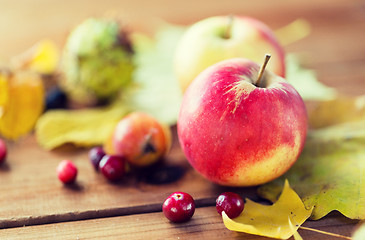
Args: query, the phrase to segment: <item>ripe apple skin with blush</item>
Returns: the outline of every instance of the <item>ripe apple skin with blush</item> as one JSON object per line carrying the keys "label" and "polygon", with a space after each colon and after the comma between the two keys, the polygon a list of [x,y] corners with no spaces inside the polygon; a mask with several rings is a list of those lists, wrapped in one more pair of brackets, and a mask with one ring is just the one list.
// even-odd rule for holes
{"label": "ripe apple skin with blush", "polygon": [[118,122],[110,138],[107,143],[106,150],[108,153],[125,157],[128,163],[137,167],[145,167],[155,163],[163,156],[167,153],[171,145],[171,133],[169,127],[161,123],[153,117],[143,112],[132,112]]}
{"label": "ripe apple skin with blush", "polygon": [[256,83],[260,67],[255,63],[246,59],[236,58],[222,61],[207,68],[190,85],[184,95],[178,119],[177,128],[180,144],[187,159],[196,170],[208,179],[220,185],[233,186],[252,186],[262,184],[281,176],[294,164],[304,146],[307,130],[307,112],[302,99],[295,89],[284,79],[266,70],[262,76],[260,83]]}
{"label": "ripe apple skin with blush", "polygon": [[278,41],[270,28],[262,22],[253,18],[242,16],[214,16],[202,20],[195,23],[184,33],[177,46],[174,61],[174,69],[183,93],[199,73],[208,67],[222,60],[239,57],[246,58],[258,63],[262,62],[262,56],[269,52],[272,56],[268,69],[280,76],[285,77],[285,53],[283,48]]}

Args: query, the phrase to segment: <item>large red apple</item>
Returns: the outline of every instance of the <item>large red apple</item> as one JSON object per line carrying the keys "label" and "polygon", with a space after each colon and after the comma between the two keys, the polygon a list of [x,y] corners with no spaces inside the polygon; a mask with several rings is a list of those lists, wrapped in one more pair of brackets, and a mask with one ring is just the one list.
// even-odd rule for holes
{"label": "large red apple", "polygon": [[207,68],[194,80],[185,93],[178,120],[178,135],[181,146],[188,160],[195,169],[208,179],[218,184],[232,186],[249,186],[262,184],[278,177],[284,173],[294,164],[302,149],[305,141],[307,130],[307,115],[305,106],[302,99],[295,89],[284,79],[266,70],[258,82],[260,67],[255,63],[247,59],[236,58],[222,61]]}

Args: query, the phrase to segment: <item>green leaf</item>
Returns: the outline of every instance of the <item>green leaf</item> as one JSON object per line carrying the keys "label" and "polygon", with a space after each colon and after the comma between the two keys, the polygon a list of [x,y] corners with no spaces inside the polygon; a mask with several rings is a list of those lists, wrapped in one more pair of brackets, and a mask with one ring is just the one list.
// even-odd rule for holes
{"label": "green leaf", "polygon": [[292,186],[302,199],[307,208],[314,207],[311,219],[319,219],[326,215],[333,210],[337,210],[347,217],[353,219],[365,219],[365,147],[365,119],[355,122],[339,124],[318,130],[314,130],[309,133],[305,147],[301,155],[295,164],[285,175],[278,179],[261,187],[258,189],[259,195],[272,201],[276,199],[281,189],[281,185],[286,178],[291,182]]}
{"label": "green leaf", "polygon": [[315,71],[310,69],[307,69],[301,66],[300,60],[297,55],[293,54],[288,54],[286,57],[286,80],[295,87],[295,88],[304,100],[316,100],[318,101],[334,99],[337,95],[337,93],[335,89],[329,87],[318,81]]}
{"label": "green leaf", "polygon": [[142,34],[135,34],[133,38],[136,68],[133,75],[133,79],[134,85],[123,91],[120,98],[111,106],[97,109],[67,110],[50,111],[44,114],[39,120],[36,127],[37,140],[42,147],[46,149],[52,149],[67,143],[72,143],[78,146],[90,146],[104,144],[108,139],[117,122],[125,116],[129,111],[142,111],[150,114],[160,121],[167,124],[171,125],[176,123],[182,97],[181,91],[173,73],[172,60],[175,46],[183,30],[182,28],[176,26],[166,25],[156,35],[155,39],[150,38],[146,35]]}
{"label": "green leaf", "polygon": [[291,189],[288,182],[286,180],[282,193],[277,202],[272,205],[264,205],[256,203],[248,199],[246,201],[244,211],[237,218],[231,219],[223,212],[222,213],[223,220],[225,225],[229,230],[243,232],[263,236],[282,239],[289,239],[294,234],[299,239],[299,234],[296,232],[300,225],[310,216],[312,209],[307,210],[304,206],[302,201],[292,188]]}
{"label": "green leaf", "polygon": [[130,105],[132,109],[148,113],[157,119],[167,124],[172,125],[176,123],[179,110],[182,98],[182,93],[174,73],[173,64],[174,53],[177,43],[185,28],[166,24],[158,31],[153,39],[150,38],[140,33],[134,35],[133,39],[135,52],[135,58],[136,68],[133,75],[134,81],[137,86],[124,96],[123,101]]}

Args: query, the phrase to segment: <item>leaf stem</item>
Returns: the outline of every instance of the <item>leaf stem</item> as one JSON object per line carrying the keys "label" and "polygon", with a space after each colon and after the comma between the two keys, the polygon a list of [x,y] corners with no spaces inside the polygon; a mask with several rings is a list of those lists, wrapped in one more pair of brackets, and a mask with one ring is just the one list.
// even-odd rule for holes
{"label": "leaf stem", "polygon": [[259,71],[258,77],[255,85],[258,86],[260,86],[262,77],[263,75],[268,62],[270,60],[271,56],[270,54],[266,54],[265,57],[264,62]]}
{"label": "leaf stem", "polygon": [[338,234],[328,232],[315,229],[301,226],[298,228],[305,230],[311,231],[323,234],[336,237],[350,240],[353,238],[349,237]]}

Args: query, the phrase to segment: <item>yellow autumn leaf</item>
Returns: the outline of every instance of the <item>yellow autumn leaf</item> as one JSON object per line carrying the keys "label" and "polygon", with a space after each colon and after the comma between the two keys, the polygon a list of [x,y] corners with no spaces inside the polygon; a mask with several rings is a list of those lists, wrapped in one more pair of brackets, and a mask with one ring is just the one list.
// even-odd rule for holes
{"label": "yellow autumn leaf", "polygon": [[365,238],[365,223],[361,223],[356,229],[352,235],[352,240],[364,240]]}
{"label": "yellow autumn leaf", "polygon": [[12,65],[16,68],[23,69],[27,69],[42,74],[52,74],[56,69],[59,63],[60,55],[58,46],[51,40],[45,39],[38,42],[33,46],[29,49],[19,55],[12,58]]}
{"label": "yellow autumn leaf", "polygon": [[36,125],[36,135],[38,143],[45,149],[50,150],[67,143],[71,143],[77,146],[82,146],[87,147],[95,145],[101,145],[105,143],[111,134],[117,122],[129,112],[129,108],[121,103],[118,103],[111,106],[100,108],[76,110],[57,110],[49,111],[40,117]]}
{"label": "yellow autumn leaf", "polygon": [[42,80],[39,75],[28,71],[6,72],[0,72],[0,134],[6,138],[11,139],[16,139],[32,130],[39,116],[43,113],[45,92]]}
{"label": "yellow autumn leaf", "polygon": [[338,98],[331,100],[313,103],[310,107],[308,113],[310,126],[313,128],[321,128],[338,124],[349,122],[354,122],[365,118],[365,95],[355,96],[357,97],[349,96],[339,96]]}
{"label": "yellow autumn leaf", "polygon": [[9,97],[8,94],[8,73],[7,75],[4,71],[2,74],[0,71],[0,119],[4,110],[5,105],[7,102]]}
{"label": "yellow autumn leaf", "polygon": [[[312,209],[306,209],[302,201],[292,188],[289,185],[288,181],[286,181],[282,193],[277,202],[272,205],[264,205],[256,203],[246,198],[245,208],[241,215],[234,219],[230,219],[223,211],[222,215],[224,224],[229,230],[241,232],[274,238],[282,239],[286,239],[290,238],[303,222],[311,215]],[[289,226],[292,222],[293,226]]]}
{"label": "yellow autumn leaf", "polygon": [[295,240],[303,240],[301,236],[300,235],[297,230],[298,229],[291,221],[289,216],[288,219],[288,223],[293,236]]}
{"label": "yellow autumn leaf", "polygon": [[309,22],[310,21],[304,20],[306,19],[299,18],[285,26],[275,31],[275,34],[279,41],[283,46],[286,46],[293,43],[298,41],[308,36],[311,32],[311,26]]}

